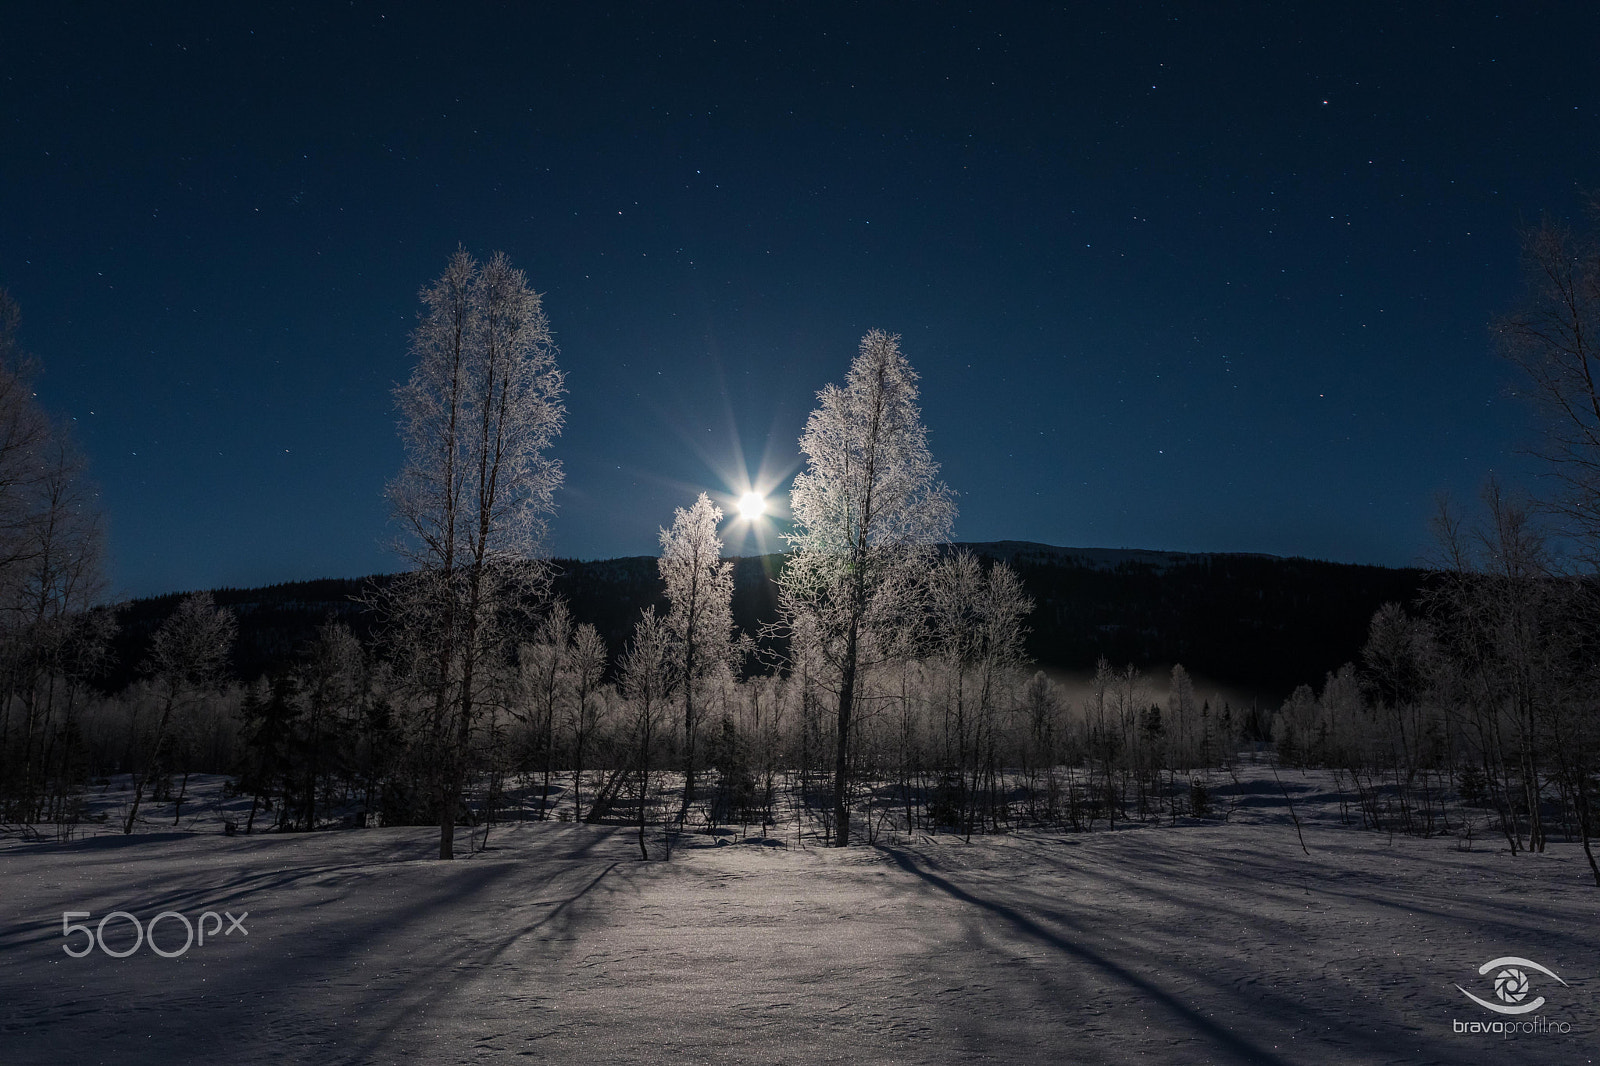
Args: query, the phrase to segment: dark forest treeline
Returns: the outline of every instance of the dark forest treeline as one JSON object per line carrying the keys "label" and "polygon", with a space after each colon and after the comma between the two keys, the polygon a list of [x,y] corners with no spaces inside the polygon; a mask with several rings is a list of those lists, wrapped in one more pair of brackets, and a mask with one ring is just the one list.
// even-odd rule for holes
{"label": "dark forest treeline", "polygon": [[[1206,810],[1207,768],[1229,763],[1239,745],[1269,740],[1275,702],[1235,707],[1198,698],[1186,669],[1166,666],[1183,655],[1212,680],[1287,693],[1289,680],[1333,669],[1358,654],[1376,603],[1415,596],[1420,573],[1268,557],[1066,549],[1006,541],[936,552],[909,630],[874,634],[879,663],[860,677],[861,718],[851,726],[853,802],[865,804],[864,831],[949,827],[970,833],[1026,823],[1086,828],[1097,822]],[[146,817],[180,819],[191,772],[224,773],[253,801],[243,831],[425,822],[432,804],[425,784],[436,771],[414,694],[390,662],[380,605],[390,576],[161,596],[99,610],[109,647],[88,679],[99,694],[40,718],[56,770],[51,788],[20,791],[7,806],[13,820],[53,820],[69,836],[83,816],[82,788],[127,773],[125,829]],[[508,817],[600,817],[613,810],[663,826],[744,819],[768,822],[784,807],[825,836],[836,822],[822,797],[837,733],[823,709],[838,679],[813,645],[798,649],[779,625],[782,555],[727,561],[725,646],[692,685],[699,708],[690,719],[680,704],[689,688],[670,661],[643,662],[649,618],[671,619],[672,596],[659,559],[555,560],[541,600],[509,609],[516,650],[484,676],[484,714],[472,727],[469,824]],[[1087,688],[1076,701],[1036,667],[1083,670]]]}
{"label": "dark forest treeline", "polygon": [[1600,867],[1592,841],[1600,830],[1595,778],[1600,766],[1600,706],[1595,697],[1600,677],[1600,582],[1588,571],[1570,572],[1557,565],[1548,534],[1526,501],[1507,496],[1492,482],[1485,493],[1485,518],[1473,527],[1444,507],[1435,521],[1444,566],[1431,574],[1421,597],[1411,604],[1387,603],[1373,616],[1359,657],[1315,686],[1301,684],[1263,725],[1282,765],[1329,768],[1350,796],[1346,818],[1367,828],[1425,836],[1446,834],[1470,843],[1476,833],[1497,834],[1511,852],[1541,852],[1553,840],[1579,841],[1598,885]]}
{"label": "dark forest treeline", "polygon": [[[1319,677],[1358,657],[1372,613],[1384,602],[1414,603],[1423,585],[1424,571],[1237,553],[1189,554],[1140,551],[1080,550],[1009,541],[964,545],[983,560],[1004,562],[1017,572],[1035,606],[1027,621],[1026,652],[1038,665],[1089,674],[1101,659],[1148,668],[1182,662],[1197,675],[1276,704],[1307,678]],[[387,582],[387,576],[282,583],[253,589],[221,588],[212,593],[215,603],[234,612],[240,629],[231,662],[236,677],[247,682],[284,670],[315,640],[317,628],[330,621],[342,622],[365,644],[373,637],[378,620],[362,602],[370,585]],[[654,556],[595,561],[555,559],[554,593],[568,602],[575,621],[594,625],[614,657],[622,652],[642,609],[666,605]],[[129,601],[115,608],[119,627],[110,663],[97,680],[103,691],[118,692],[136,678],[152,633],[177,609],[182,593]],[[733,618],[742,633],[757,634],[778,615],[776,578],[782,555],[734,559]]]}

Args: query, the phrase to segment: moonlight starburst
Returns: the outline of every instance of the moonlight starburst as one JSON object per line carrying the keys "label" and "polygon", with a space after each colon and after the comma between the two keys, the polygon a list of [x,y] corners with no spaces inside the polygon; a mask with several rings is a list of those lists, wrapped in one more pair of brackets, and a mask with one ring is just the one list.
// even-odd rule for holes
{"label": "moonlight starburst", "polygon": [[741,517],[748,521],[754,521],[762,516],[766,510],[766,502],[764,496],[752,490],[743,494],[738,500],[738,510]]}

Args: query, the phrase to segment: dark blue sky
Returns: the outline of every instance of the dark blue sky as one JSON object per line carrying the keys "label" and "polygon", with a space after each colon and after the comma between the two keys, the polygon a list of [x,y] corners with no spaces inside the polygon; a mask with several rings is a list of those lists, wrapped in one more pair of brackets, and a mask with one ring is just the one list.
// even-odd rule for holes
{"label": "dark blue sky", "polygon": [[478,8],[352,4],[11,9],[0,37],[0,280],[23,306],[23,342],[43,360],[40,398],[75,423],[104,492],[117,591],[134,594],[394,569],[383,488],[402,460],[388,387],[405,376],[417,293],[457,246],[508,253],[545,297],[571,391],[551,552],[590,558],[655,552],[657,528],[699,491],[733,490],[742,469],[787,473],[816,389],[841,376],[867,328],[894,330],[920,373],[931,444],[962,504],[957,537],[1190,550],[1242,550],[1405,565],[1424,553],[1433,494],[1471,496],[1491,469],[1518,478],[1533,431],[1485,329],[1519,295],[1518,230],[1545,214],[1577,219],[1582,190],[1600,181],[1600,13],[1592,6],[1348,6],[1042,5],[511,5]]}

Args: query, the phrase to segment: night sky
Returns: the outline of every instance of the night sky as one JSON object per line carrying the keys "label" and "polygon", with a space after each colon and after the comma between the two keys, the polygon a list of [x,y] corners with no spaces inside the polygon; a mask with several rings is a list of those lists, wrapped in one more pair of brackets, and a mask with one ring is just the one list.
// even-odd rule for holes
{"label": "night sky", "polygon": [[1428,551],[1427,517],[1439,490],[1470,499],[1491,470],[1522,480],[1535,432],[1486,329],[1520,294],[1519,230],[1545,215],[1581,221],[1583,190],[1600,184],[1600,7],[1519,5],[1265,5],[815,4],[431,7],[355,5],[10,6],[0,28],[0,281],[23,307],[22,342],[43,362],[40,399],[75,426],[103,493],[117,595],[396,570],[383,487],[402,463],[389,387],[406,376],[418,294],[460,243],[481,257],[503,249],[543,294],[571,391],[550,553],[587,558],[653,553],[675,506],[790,475],[815,390],[842,377],[866,329],[896,331],[922,382],[930,444],[961,504],[957,539],[1279,554],[1408,565]]}

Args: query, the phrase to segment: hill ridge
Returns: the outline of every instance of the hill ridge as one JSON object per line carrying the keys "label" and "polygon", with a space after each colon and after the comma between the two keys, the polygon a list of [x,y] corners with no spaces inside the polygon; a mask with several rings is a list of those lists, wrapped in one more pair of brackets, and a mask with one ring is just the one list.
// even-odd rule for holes
{"label": "hill ridge", "polygon": [[[1005,540],[952,544],[989,560],[1003,560],[1017,571],[1034,602],[1027,651],[1042,666],[1077,671],[1092,670],[1098,658],[1154,670],[1179,662],[1222,683],[1280,698],[1301,683],[1320,684],[1324,674],[1359,656],[1372,614],[1383,602],[1413,603],[1426,577],[1423,570],[1246,553],[1198,553],[1129,549],[1087,549]],[[362,639],[372,638],[376,619],[356,598],[370,583],[390,580],[392,574],[331,578],[212,590],[217,603],[237,613],[241,631],[233,663],[236,675],[246,681],[283,669],[297,659],[325,620],[343,621]],[[568,600],[577,621],[595,624],[614,655],[622,650],[642,609],[665,604],[654,555],[591,561],[555,558],[554,590]],[[182,593],[125,601],[114,608],[122,625],[115,647],[117,661],[100,682],[112,691],[135,679],[152,632],[176,606]],[[784,555],[733,556],[735,579],[734,620],[742,631],[753,633],[777,615],[776,577]]]}

